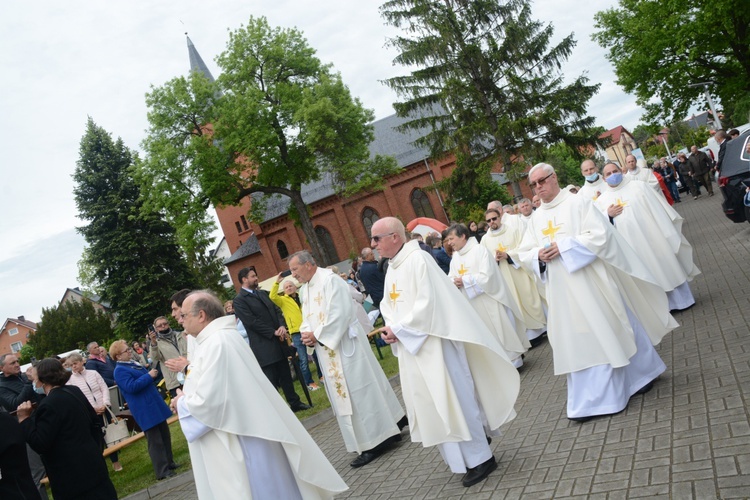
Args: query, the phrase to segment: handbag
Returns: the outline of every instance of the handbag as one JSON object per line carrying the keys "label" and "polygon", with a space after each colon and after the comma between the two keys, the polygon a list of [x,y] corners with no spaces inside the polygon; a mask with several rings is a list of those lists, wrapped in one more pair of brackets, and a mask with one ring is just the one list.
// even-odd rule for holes
{"label": "handbag", "polygon": [[124,419],[118,419],[109,407],[106,407],[106,411],[108,411],[111,417],[111,421],[103,427],[105,443],[108,447],[129,437],[129,433],[127,423]]}

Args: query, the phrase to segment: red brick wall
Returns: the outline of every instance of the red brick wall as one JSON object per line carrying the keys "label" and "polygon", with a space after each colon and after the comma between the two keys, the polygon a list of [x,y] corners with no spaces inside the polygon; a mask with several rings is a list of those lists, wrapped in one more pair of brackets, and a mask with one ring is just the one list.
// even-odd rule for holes
{"label": "red brick wall", "polygon": [[[423,162],[415,164],[388,178],[385,188],[378,192],[358,194],[346,199],[334,195],[311,205],[314,227],[323,226],[329,231],[340,260],[345,260],[358,253],[371,242],[362,222],[363,211],[368,207],[374,210],[380,217],[397,216],[406,223],[417,216],[411,204],[411,195],[414,189],[420,188],[425,191],[436,218],[444,223],[448,223],[436,191],[424,189],[434,184],[430,174],[438,181],[450,175],[455,166],[453,159],[449,157],[430,164],[430,172]],[[280,217],[260,225],[250,224],[252,230],[238,234],[234,221],[240,221],[240,215],[246,215],[249,208],[249,201],[240,206],[218,209],[217,214],[231,251],[235,252],[254,230],[262,251],[229,265],[230,276],[237,290],[239,286],[236,276],[241,268],[254,265],[261,280],[265,280],[287,269],[286,259],[281,259],[277,250],[277,243],[280,238],[285,244],[290,255],[308,247],[304,233],[286,217]],[[530,200],[533,195],[527,184],[521,181],[522,191]]]}

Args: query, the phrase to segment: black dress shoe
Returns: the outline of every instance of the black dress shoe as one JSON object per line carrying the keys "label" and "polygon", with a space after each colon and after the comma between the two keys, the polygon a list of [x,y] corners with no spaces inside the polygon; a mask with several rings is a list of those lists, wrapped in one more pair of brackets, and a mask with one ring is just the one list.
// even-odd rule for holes
{"label": "black dress shoe", "polygon": [[182,466],[183,465],[179,464],[173,462],[173,463],[168,466],[168,467],[170,470],[174,470]]}
{"label": "black dress shoe", "polygon": [[171,470],[170,470],[162,477],[158,478],[159,481],[170,478],[175,477],[177,474]]}
{"label": "black dress shoe", "polygon": [[378,451],[372,450],[368,450],[359,455],[355,460],[350,463],[350,467],[356,468],[361,467],[371,462],[380,456],[383,453]]}
{"label": "black dress shoe", "polygon": [[531,346],[530,348],[532,349],[539,346],[540,345],[544,342],[547,336],[546,332],[544,332],[544,333],[537,337],[533,339],[529,340]]}
{"label": "black dress shoe", "polygon": [[297,404],[291,407],[291,408],[293,412],[297,412],[307,410],[312,408],[312,407],[308,405],[301,402]]}
{"label": "black dress shoe", "polygon": [[493,455],[490,459],[479,465],[473,468],[468,469],[462,480],[463,487],[469,487],[482,481],[493,471],[497,468],[497,464]]}
{"label": "black dress shoe", "polygon": [[592,416],[587,416],[583,417],[568,417],[568,419],[572,421],[581,423],[586,422],[595,417]]}
{"label": "black dress shoe", "polygon": [[650,391],[653,387],[655,382],[651,381],[635,393],[636,395],[645,394]]}
{"label": "black dress shoe", "polygon": [[406,416],[405,416],[401,418],[397,423],[398,426],[400,431],[407,426],[408,426],[408,420]]}

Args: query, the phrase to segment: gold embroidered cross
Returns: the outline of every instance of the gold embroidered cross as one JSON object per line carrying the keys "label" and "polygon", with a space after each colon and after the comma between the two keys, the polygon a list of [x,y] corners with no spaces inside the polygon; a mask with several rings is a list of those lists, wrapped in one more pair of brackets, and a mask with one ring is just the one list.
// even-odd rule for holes
{"label": "gold embroidered cross", "polygon": [[462,276],[468,272],[468,268],[465,268],[463,262],[460,267],[457,272],[458,272],[459,275]]}
{"label": "gold embroidered cross", "polygon": [[397,293],[396,285],[395,282],[392,286],[392,289],[390,293],[389,291],[389,296],[392,302],[395,302],[400,297],[400,293],[398,291]]}
{"label": "gold embroidered cross", "polygon": [[627,205],[627,202],[623,202],[620,198],[617,198],[616,203],[615,203],[617,206],[624,207]]}
{"label": "gold embroidered cross", "polygon": [[323,300],[323,299],[320,292],[318,292],[316,297],[314,299],[318,306],[320,306]]}
{"label": "gold embroidered cross", "polygon": [[503,245],[502,243],[498,243],[497,247],[497,251],[500,252],[507,252],[508,248]]}
{"label": "gold embroidered cross", "polygon": [[544,236],[548,236],[550,241],[553,241],[556,233],[558,231],[561,229],[561,225],[555,226],[553,226],[552,220],[548,220],[548,226],[541,231]]}

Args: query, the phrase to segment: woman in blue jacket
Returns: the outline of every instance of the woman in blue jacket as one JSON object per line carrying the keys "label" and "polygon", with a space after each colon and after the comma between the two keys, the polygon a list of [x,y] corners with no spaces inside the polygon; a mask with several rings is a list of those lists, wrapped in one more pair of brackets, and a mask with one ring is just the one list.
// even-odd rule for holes
{"label": "woman in blue jacket", "polygon": [[114,371],[114,378],[136,422],[144,432],[148,445],[148,450],[157,479],[161,480],[175,475],[174,469],[179,466],[173,462],[171,438],[167,419],[173,414],[159,394],[153,382],[158,373],[156,369],[148,370],[136,362],[131,361],[131,353],[126,342],[122,339],[112,343],[109,349],[110,357],[118,363]]}

